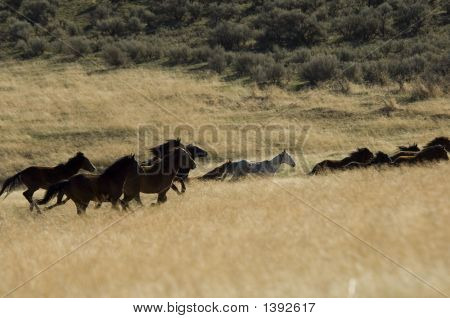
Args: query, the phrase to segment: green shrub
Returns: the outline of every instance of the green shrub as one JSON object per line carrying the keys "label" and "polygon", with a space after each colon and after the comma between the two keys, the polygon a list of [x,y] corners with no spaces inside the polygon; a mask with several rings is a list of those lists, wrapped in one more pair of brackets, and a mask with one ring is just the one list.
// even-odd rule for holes
{"label": "green shrub", "polygon": [[394,26],[396,27],[397,31],[406,36],[414,36],[425,26],[426,22],[427,12],[427,5],[419,1],[412,4],[402,2],[398,8],[395,13]]}
{"label": "green shrub", "polygon": [[302,64],[307,62],[310,61],[311,57],[311,53],[309,49],[302,48],[294,51],[294,53],[289,57],[288,61],[291,63]]}
{"label": "green shrub", "polygon": [[47,43],[44,39],[37,37],[29,39],[26,43],[23,39],[18,42],[16,47],[21,50],[21,56],[25,58],[31,58],[39,56],[43,54],[46,48],[47,44]]}
{"label": "green shrub", "polygon": [[123,65],[127,62],[127,58],[125,53],[118,47],[114,45],[108,45],[102,49],[102,55],[105,61],[110,65],[115,66],[119,66]]}
{"label": "green shrub", "polygon": [[300,10],[287,10],[275,9],[265,13],[260,14],[255,22],[255,27],[260,28],[262,32],[257,41],[260,48],[265,49],[270,49],[274,45],[278,45],[284,47],[294,48],[303,45],[311,45],[319,42],[325,37],[325,31],[314,18],[306,15]]}
{"label": "green shrub", "polygon": [[364,42],[368,41],[376,36],[380,28],[380,22],[378,18],[375,14],[374,10],[366,9],[362,13],[354,14],[341,18],[341,21],[337,25],[337,30],[346,41]]}
{"label": "green shrub", "polygon": [[118,17],[111,17],[113,18],[108,18],[97,22],[97,29],[103,34],[111,35],[113,36],[117,36],[124,35],[126,31],[126,25],[122,18]]}
{"label": "green shrub", "polygon": [[285,74],[285,70],[282,64],[277,63],[273,60],[268,59],[264,64],[259,64],[254,67],[250,70],[250,78],[259,84],[280,84]]}
{"label": "green shrub", "polygon": [[10,17],[10,13],[9,12],[5,10],[6,11],[0,11],[0,23],[2,23],[6,22],[9,17]]}
{"label": "green shrub", "polygon": [[191,48],[186,45],[180,45],[169,49],[167,53],[168,61],[169,64],[173,65],[182,64],[186,64],[190,62],[191,58]]}
{"label": "green shrub", "polygon": [[20,8],[21,4],[22,4],[23,0],[4,0],[5,3],[10,6],[16,9]]}
{"label": "green shrub", "polygon": [[135,63],[142,63],[147,62],[151,60],[157,59],[161,57],[161,52],[160,48],[156,45],[152,45],[149,43],[136,40],[124,40],[118,44],[122,51],[126,53],[130,60],[131,60]]}
{"label": "green shrub", "polygon": [[143,24],[140,19],[137,17],[131,17],[127,22],[126,28],[128,32],[133,33],[138,33],[142,31],[145,27],[146,26],[144,22]]}
{"label": "green shrub", "polygon": [[64,51],[65,53],[77,58],[84,56],[89,53],[91,52],[91,41],[85,37],[81,36],[76,36],[68,39],[66,43],[64,45]]}
{"label": "green shrub", "polygon": [[217,25],[215,29],[210,33],[209,40],[212,46],[220,45],[221,46],[228,50],[236,50],[241,48],[246,42],[252,38],[252,32],[248,26],[244,24],[240,24],[231,22],[222,22]]}
{"label": "green shrub", "polygon": [[46,25],[49,21],[55,14],[56,11],[54,6],[50,4],[47,0],[24,0],[21,6],[22,11],[25,16],[29,19],[33,21],[33,23],[38,23],[44,25]]}
{"label": "green shrub", "polygon": [[337,72],[338,62],[336,57],[332,55],[319,55],[312,58],[310,62],[306,63],[302,66],[301,73],[301,77],[306,80],[312,85],[316,85],[321,82],[333,79]]}
{"label": "green shrub", "polygon": [[220,74],[221,73],[226,69],[227,65],[227,61],[226,54],[225,50],[221,47],[216,47],[216,48],[212,50],[208,59],[208,68]]}
{"label": "green shrub", "polygon": [[362,82],[363,76],[361,65],[358,63],[351,62],[349,63],[345,63],[343,66],[342,71],[341,71],[344,77],[345,78],[350,81],[355,83],[359,83]]}
{"label": "green shrub", "polygon": [[208,46],[204,45],[206,46],[202,46],[192,49],[191,58],[191,62],[194,63],[200,63],[207,62],[211,55],[213,51],[213,49]]}
{"label": "green shrub", "polygon": [[362,64],[362,73],[363,79],[366,84],[379,84],[381,85],[386,84],[387,80],[387,67],[385,62],[383,61],[369,61]]}
{"label": "green shrub", "polygon": [[233,63],[233,66],[234,70],[239,76],[248,75],[250,74],[252,69],[258,65],[260,65],[264,64],[264,60],[268,57],[263,54],[251,53],[240,53],[235,56]]}
{"label": "green shrub", "polygon": [[8,26],[7,32],[8,36],[9,39],[14,42],[21,39],[26,40],[30,37],[33,32],[33,28],[28,22],[24,21],[17,20],[16,18],[9,18],[6,23]]}

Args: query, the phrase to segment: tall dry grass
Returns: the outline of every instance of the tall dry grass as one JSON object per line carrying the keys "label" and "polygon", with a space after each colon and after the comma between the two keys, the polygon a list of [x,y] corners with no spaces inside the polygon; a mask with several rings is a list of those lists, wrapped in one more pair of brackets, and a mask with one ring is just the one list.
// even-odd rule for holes
{"label": "tall dry grass", "polygon": [[[446,294],[450,294],[449,208],[448,163],[411,168],[353,171],[330,175],[307,178],[300,169],[286,177],[270,179],[250,179],[235,183],[190,183],[184,197],[170,192],[168,202],[160,207],[150,208],[153,196],[145,195],[145,207],[132,214],[112,211],[106,205],[99,210],[89,208],[86,217],[77,216],[72,202],[42,215],[30,214],[20,192],[14,193],[0,203],[0,294],[5,294],[118,219],[123,219],[96,238],[9,296],[133,296],[226,297],[241,296],[258,297],[394,296],[417,297],[442,296],[400,267],[395,265],[322,216],[328,217]],[[396,145],[411,142],[423,143],[435,136],[449,134],[449,103],[444,97],[408,104],[388,89],[353,87],[348,95],[339,94],[325,88],[296,93],[270,87],[266,90],[221,82],[214,78],[199,79],[183,73],[144,68],[91,73],[79,65],[63,65],[44,62],[3,64],[0,74],[0,125],[2,140],[0,147],[0,179],[31,164],[56,164],[81,149],[99,166],[106,165],[119,156],[136,150],[136,127],[143,123],[176,125],[185,122],[197,126],[205,123],[262,124],[270,122],[312,127],[304,148],[306,160],[311,164],[326,157],[338,157],[360,145],[393,152]],[[237,157],[245,155],[220,139],[213,146],[219,154],[230,153]],[[395,109],[388,117],[380,111],[386,99],[396,99]],[[175,117],[161,110],[157,104],[180,116]],[[201,164],[195,175],[209,168]],[[275,143],[275,152],[285,145]],[[265,145],[252,145],[256,150]]]}

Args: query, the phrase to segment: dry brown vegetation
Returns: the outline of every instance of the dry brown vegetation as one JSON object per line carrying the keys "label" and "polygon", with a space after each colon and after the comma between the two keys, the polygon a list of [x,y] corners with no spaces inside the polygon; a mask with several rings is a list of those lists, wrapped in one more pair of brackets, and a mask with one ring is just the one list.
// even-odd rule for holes
{"label": "dry brown vegetation", "polygon": [[[289,174],[287,168],[275,179],[250,179],[236,183],[190,183],[186,194],[182,197],[170,192],[168,203],[156,208],[149,207],[154,196],[145,196],[145,207],[131,214],[113,211],[106,205],[99,210],[88,209],[86,217],[78,217],[71,203],[40,216],[30,213],[19,191],[0,203],[0,294],[5,294],[118,219],[119,222],[38,277],[14,292],[10,296],[93,296],[161,297],[165,296],[254,297],[399,296],[414,297],[443,296],[325,218],[330,218],[414,273],[445,294],[450,294],[449,211],[448,162],[431,166],[355,171],[307,178],[300,168]],[[98,166],[105,166],[116,158],[136,150],[136,127],[141,123],[177,125],[184,122],[195,126],[205,123],[264,124],[269,122],[311,127],[304,149],[306,160],[311,164],[322,158],[339,157],[358,146],[393,152],[396,145],[414,142],[423,143],[438,135],[450,135],[450,110],[447,96],[409,103],[408,86],[401,93],[389,88],[367,88],[353,85],[345,96],[326,87],[302,92],[289,92],[276,88],[261,89],[220,81],[214,78],[200,79],[181,73],[149,68],[96,72],[77,64],[54,64],[39,61],[23,63],[3,63],[0,74],[1,179],[31,164],[52,165],[64,160],[80,149]],[[245,155],[223,141],[208,144],[182,137],[217,150],[217,163],[230,153],[235,159]],[[213,164],[200,164],[193,176],[205,171]],[[254,144],[250,147],[257,154],[265,145]],[[274,152],[285,148],[275,141]],[[174,117],[159,107],[179,116]],[[290,152],[296,156],[295,146]]]}

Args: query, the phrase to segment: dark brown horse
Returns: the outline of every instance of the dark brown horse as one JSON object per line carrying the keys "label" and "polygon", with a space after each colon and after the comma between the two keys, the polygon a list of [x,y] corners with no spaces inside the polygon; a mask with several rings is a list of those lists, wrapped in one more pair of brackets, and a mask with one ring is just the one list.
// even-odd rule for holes
{"label": "dark brown horse", "polygon": [[229,160],[223,164],[219,166],[208,172],[202,176],[197,178],[199,180],[204,180],[202,181],[209,180],[224,180],[227,171],[230,167],[233,161]]}
{"label": "dark brown horse", "polygon": [[444,147],[445,146],[439,145],[435,145],[437,146],[432,146],[423,148],[420,152],[413,156],[402,156],[397,158],[393,163],[394,165],[407,164],[414,164],[427,162],[434,161],[445,160],[449,160],[447,152]]}
{"label": "dark brown horse", "polygon": [[[28,188],[23,194],[30,204],[30,210],[32,211],[35,204],[33,204],[33,193],[39,189],[48,189],[49,186],[58,182],[69,178],[77,173],[81,169],[91,172],[95,171],[95,167],[83,153],[78,152],[75,156],[69,159],[66,163],[58,165],[54,167],[46,167],[32,166],[25,169],[10,178],[6,179],[0,191],[0,197],[4,192],[7,194],[22,185]],[[39,208],[36,205],[36,207],[39,212]]]}
{"label": "dark brown horse", "polygon": [[[145,161],[145,165],[150,166],[156,162],[174,149],[179,147],[184,149],[191,155],[192,159],[200,158],[204,158],[208,156],[208,152],[201,148],[192,144],[184,145],[182,144],[180,138],[176,139],[169,139],[164,143],[160,145],[150,148],[150,153],[154,156],[146,162]],[[171,188],[178,194],[182,194],[186,191],[186,187],[185,183],[187,180],[189,173],[191,169],[187,168],[180,168],[178,172],[176,177],[174,178],[174,182],[177,181],[181,184],[181,191],[179,191],[176,185],[172,184]]]}
{"label": "dark brown horse", "polygon": [[[191,169],[187,168],[180,168],[174,180],[174,182],[176,181],[180,182],[181,186],[181,193],[178,189],[173,183],[172,188],[172,189],[176,191],[179,195],[185,192],[186,190],[185,182],[187,182],[189,174]],[[204,158],[208,156],[208,152],[199,147],[192,144],[187,144],[189,145],[186,145],[185,149],[190,155],[194,160],[198,158]]]}
{"label": "dark brown horse", "polygon": [[196,169],[196,165],[195,162],[186,150],[182,148],[176,148],[149,167],[141,167],[139,175],[127,179],[124,185],[124,196],[121,203],[124,209],[128,208],[128,203],[133,199],[135,199],[142,205],[139,195],[141,193],[157,193],[158,195],[157,204],[164,203],[167,199],[166,193],[170,189],[177,174],[180,168]]}
{"label": "dark brown horse", "polygon": [[439,145],[443,146],[447,152],[450,152],[450,141],[448,137],[440,136],[442,137],[437,137],[425,145],[425,147],[429,147]]}
{"label": "dark brown horse", "polygon": [[[137,177],[139,166],[133,154],[119,159],[110,166],[100,175],[84,174],[80,174],[73,176],[67,180],[62,181],[49,187],[44,197],[36,202],[39,206],[47,203],[56,196],[58,197],[57,203],[47,209],[66,203],[70,199],[74,201],[77,209],[78,214],[85,213],[87,207],[90,201],[105,202],[111,202],[114,208],[118,209],[117,204],[123,192],[123,187],[127,178],[133,178]],[[68,199],[64,201],[61,200],[65,194]]]}
{"label": "dark brown horse", "polygon": [[391,164],[392,162],[389,156],[383,152],[379,151],[372,160],[367,163],[352,162],[346,165],[344,168],[345,169],[364,168],[372,166],[379,166],[387,164]]}
{"label": "dark brown horse", "polygon": [[341,160],[325,160],[315,165],[309,175],[314,175],[327,170],[338,170],[343,168],[351,162],[366,163],[370,162],[374,158],[373,154],[369,149],[365,148],[358,148],[357,150],[349,154],[349,156]]}
{"label": "dark brown horse", "polygon": [[411,145],[405,146],[398,146],[399,151],[394,154],[390,156],[391,161],[395,161],[398,157],[405,156],[413,156],[419,152],[420,150],[416,143]]}

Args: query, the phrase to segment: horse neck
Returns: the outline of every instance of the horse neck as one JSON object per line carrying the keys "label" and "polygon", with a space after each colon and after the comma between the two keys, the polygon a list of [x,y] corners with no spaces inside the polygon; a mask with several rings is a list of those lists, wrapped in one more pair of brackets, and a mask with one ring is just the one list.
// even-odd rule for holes
{"label": "horse neck", "polygon": [[118,169],[111,170],[107,172],[102,174],[99,178],[103,180],[110,179],[120,183],[123,183],[129,172],[128,166],[125,167],[121,169],[117,168]]}
{"label": "horse neck", "polygon": [[[168,155],[167,155],[161,160],[160,164],[162,165],[163,172],[164,171],[166,174],[165,167],[170,167],[171,169],[170,174],[168,175],[173,176],[171,175],[175,176],[178,172],[180,169],[180,158],[175,158],[175,160],[172,159],[172,156]],[[173,167],[170,166],[173,164]]]}
{"label": "horse neck", "polygon": [[64,179],[67,179],[72,176],[76,174],[81,168],[82,163],[77,161],[68,161],[68,162],[59,167],[55,167]]}
{"label": "horse neck", "polygon": [[272,167],[276,170],[279,168],[282,163],[281,154],[278,155],[271,160],[270,161]]}
{"label": "horse neck", "polygon": [[342,165],[343,164],[346,165],[354,161],[357,162],[361,162],[357,159],[355,159],[351,157],[347,157],[341,160]]}

